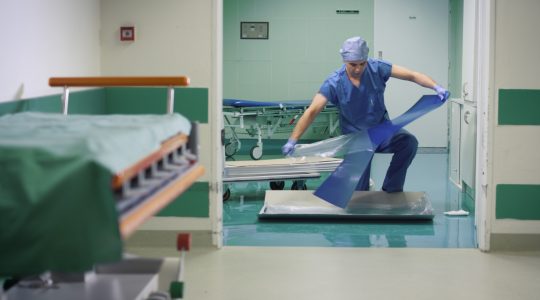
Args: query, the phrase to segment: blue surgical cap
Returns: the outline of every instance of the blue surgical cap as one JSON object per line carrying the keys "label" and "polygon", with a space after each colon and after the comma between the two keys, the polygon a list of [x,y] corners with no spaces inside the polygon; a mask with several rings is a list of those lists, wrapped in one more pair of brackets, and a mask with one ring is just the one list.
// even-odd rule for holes
{"label": "blue surgical cap", "polygon": [[369,49],[365,40],[360,37],[353,37],[348,39],[344,42],[340,51],[343,61],[364,61],[368,59]]}

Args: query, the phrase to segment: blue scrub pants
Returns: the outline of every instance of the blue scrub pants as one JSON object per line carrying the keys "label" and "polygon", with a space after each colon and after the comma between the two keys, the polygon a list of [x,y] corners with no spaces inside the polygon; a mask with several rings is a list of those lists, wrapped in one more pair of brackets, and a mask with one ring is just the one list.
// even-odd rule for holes
{"label": "blue scrub pants", "polygon": [[[390,139],[380,144],[375,151],[375,153],[394,153],[382,187],[383,191],[390,192],[402,192],[405,181],[407,170],[416,155],[418,144],[416,137],[404,129],[400,129],[397,133],[393,135]],[[359,191],[363,190],[365,191],[369,190],[369,182],[371,166],[371,161],[370,161],[359,182],[356,188]]]}

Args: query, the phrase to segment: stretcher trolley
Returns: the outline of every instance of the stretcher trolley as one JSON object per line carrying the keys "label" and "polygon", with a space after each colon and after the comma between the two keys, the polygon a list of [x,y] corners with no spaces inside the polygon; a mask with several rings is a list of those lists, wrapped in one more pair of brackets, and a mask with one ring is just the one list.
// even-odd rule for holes
{"label": "stretcher trolley", "polygon": [[[248,100],[228,99],[224,99],[223,104],[223,110],[226,132],[225,153],[227,157],[231,157],[237,153],[242,147],[240,138],[251,138],[255,137],[257,140],[256,144],[252,146],[249,153],[252,159],[257,160],[263,156],[263,138],[272,138],[279,134],[290,133],[294,127],[296,121],[304,112],[310,104],[310,101],[299,101],[265,102]],[[336,135],[339,123],[337,107],[329,104],[319,115],[311,126],[311,130],[319,137]]]}
{"label": "stretcher trolley", "polygon": [[[157,276],[163,260],[134,257],[123,254],[123,242],[146,220],[158,212],[190,187],[205,171],[199,161],[197,125],[174,111],[174,87],[189,85],[189,77],[102,77],[50,78],[49,85],[64,88],[62,98],[62,114],[56,113],[24,112],[0,116],[0,209],[0,224],[3,228],[0,234],[0,278],[6,278],[3,288],[6,299],[162,299],[181,298],[183,293],[182,271],[172,284],[169,293],[157,292]],[[68,115],[69,92],[71,87],[104,87],[109,86],[159,86],[168,88],[167,115]],[[185,251],[190,248],[190,235],[178,234],[178,250]]]}
{"label": "stretcher trolley", "polygon": [[[333,158],[307,157],[305,158],[291,158],[273,159],[253,161],[227,161],[225,164],[223,182],[227,183],[257,181],[268,181],[271,190],[282,190],[286,187],[284,180],[293,180],[291,190],[306,190],[307,186],[305,182],[308,179],[316,179],[321,177],[321,172],[332,172],[341,163],[342,159]],[[231,191],[229,187],[225,187],[223,197],[224,201],[228,200],[231,195]]]}

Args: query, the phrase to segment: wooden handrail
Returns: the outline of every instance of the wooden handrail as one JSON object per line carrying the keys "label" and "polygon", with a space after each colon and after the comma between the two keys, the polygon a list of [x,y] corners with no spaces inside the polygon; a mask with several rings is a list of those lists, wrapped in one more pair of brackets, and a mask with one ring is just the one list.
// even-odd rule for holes
{"label": "wooden handrail", "polygon": [[48,84],[52,87],[86,87],[109,86],[187,86],[191,83],[189,77],[185,76],[163,76],[159,77],[51,77]]}

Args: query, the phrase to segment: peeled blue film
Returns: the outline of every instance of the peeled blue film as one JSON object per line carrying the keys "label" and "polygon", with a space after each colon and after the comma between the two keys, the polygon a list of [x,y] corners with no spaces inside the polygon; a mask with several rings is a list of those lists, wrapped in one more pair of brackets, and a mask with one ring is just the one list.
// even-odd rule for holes
{"label": "peeled blue film", "polygon": [[437,95],[424,95],[408,110],[404,113],[396,118],[370,128],[366,130],[349,134],[307,145],[298,145],[292,155],[296,157],[309,156],[334,157],[340,155],[345,156],[342,162],[335,170],[321,185],[314,193],[317,196],[330,203],[342,208],[346,207],[362,175],[369,164],[377,147],[383,142],[389,139],[398,131],[405,126],[424,115],[440,106],[444,103]]}

